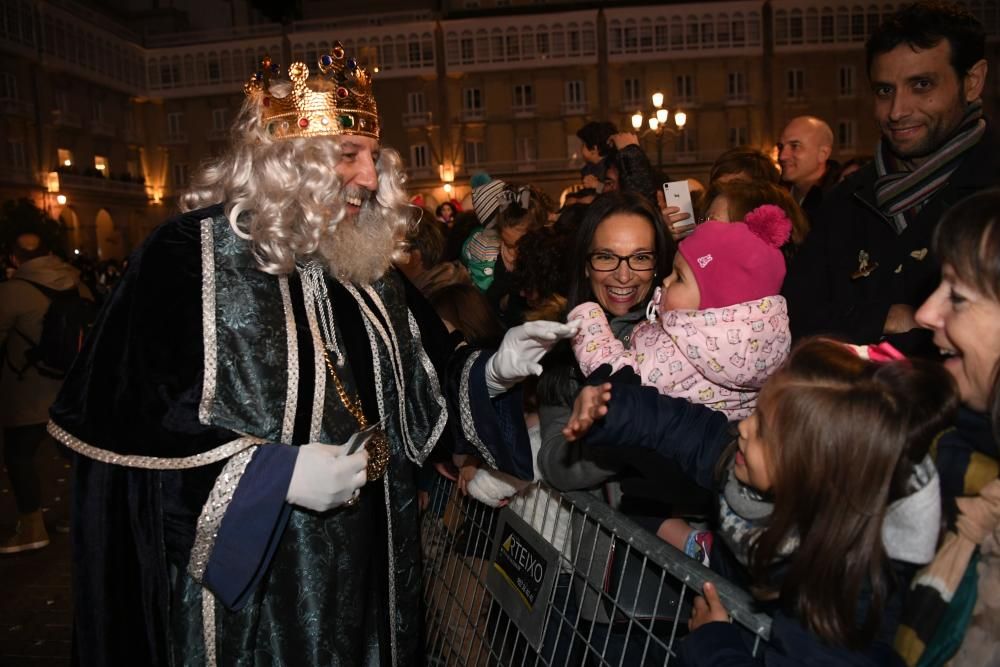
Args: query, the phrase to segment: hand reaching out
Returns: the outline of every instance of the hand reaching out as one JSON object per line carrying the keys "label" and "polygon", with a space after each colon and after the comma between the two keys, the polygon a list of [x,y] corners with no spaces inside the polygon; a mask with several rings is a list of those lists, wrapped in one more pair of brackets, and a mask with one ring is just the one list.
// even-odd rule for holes
{"label": "hand reaching out", "polygon": [[703,587],[703,595],[695,598],[688,626],[692,632],[703,625],[713,622],[729,622],[729,615],[720,598],[714,583],[705,583]]}
{"label": "hand reaching out", "polygon": [[567,424],[563,429],[562,432],[567,441],[571,442],[583,437],[595,421],[605,416],[608,410],[607,405],[611,399],[611,383],[605,383],[599,386],[588,386],[583,388],[578,395],[574,403],[573,411]]}

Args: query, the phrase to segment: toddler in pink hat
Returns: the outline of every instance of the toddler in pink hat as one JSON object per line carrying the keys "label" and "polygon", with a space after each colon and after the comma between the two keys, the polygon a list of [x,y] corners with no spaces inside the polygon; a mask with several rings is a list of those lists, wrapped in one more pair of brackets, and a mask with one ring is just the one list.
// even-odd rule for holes
{"label": "toddler in pink hat", "polygon": [[626,365],[636,370],[645,385],[657,386],[661,393],[690,400],[723,412],[732,421],[751,415],[760,388],[768,376],[787,358],[790,347],[786,301],[778,295],[787,269],[780,248],[788,239],[792,223],[780,207],[768,204],[750,211],[743,222],[706,221],[680,243],[672,272],[656,290],[647,310],[649,321],[635,327],[629,349],[614,337],[605,314],[597,302],[582,303],[569,313],[568,320],[583,319],[581,332],[572,343],[580,368],[588,375],[604,363],[616,370]]}

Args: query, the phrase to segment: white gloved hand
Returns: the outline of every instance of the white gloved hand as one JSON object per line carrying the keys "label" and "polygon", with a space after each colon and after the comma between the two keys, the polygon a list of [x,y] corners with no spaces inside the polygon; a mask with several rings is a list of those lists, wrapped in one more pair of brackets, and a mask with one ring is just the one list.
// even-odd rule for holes
{"label": "white gloved hand", "polygon": [[530,375],[540,375],[543,369],[539,362],[550,349],[560,340],[576,335],[581,324],[580,319],[570,323],[563,323],[540,320],[526,323],[508,330],[497,351],[487,362],[485,370],[485,378],[490,397],[494,397],[504,392]]}
{"label": "white gloved hand", "polygon": [[368,453],[363,447],[353,454],[348,455],[345,445],[331,445],[316,443],[300,445],[286,497],[289,503],[319,512],[323,512],[343,504],[351,498],[367,481],[366,472]]}

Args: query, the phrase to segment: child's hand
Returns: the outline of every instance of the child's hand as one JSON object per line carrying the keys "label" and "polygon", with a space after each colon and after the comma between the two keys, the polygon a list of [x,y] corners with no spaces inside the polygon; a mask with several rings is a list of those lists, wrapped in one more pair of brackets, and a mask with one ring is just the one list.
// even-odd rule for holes
{"label": "child's hand", "polygon": [[714,584],[705,583],[703,589],[703,595],[695,598],[688,626],[691,632],[706,624],[713,622],[729,622],[729,615],[722,603]]}
{"label": "child's hand", "polygon": [[605,416],[608,410],[607,405],[611,399],[611,383],[605,383],[599,386],[587,386],[582,389],[575,400],[573,411],[567,425],[561,430],[567,441],[571,442],[583,437],[595,421]]}

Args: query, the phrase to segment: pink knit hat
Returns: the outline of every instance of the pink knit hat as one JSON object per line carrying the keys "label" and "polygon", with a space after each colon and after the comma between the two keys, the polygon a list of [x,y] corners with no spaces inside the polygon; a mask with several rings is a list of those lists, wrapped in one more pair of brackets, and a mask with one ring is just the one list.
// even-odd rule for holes
{"label": "pink knit hat", "polygon": [[776,205],[767,204],[759,207],[747,214],[744,221],[732,223],[713,221],[704,222],[679,244],[679,251],[691,268],[700,290],[700,309],[720,308],[779,294],[786,272],[785,259],[779,248],[789,239],[792,225],[784,211]]}

